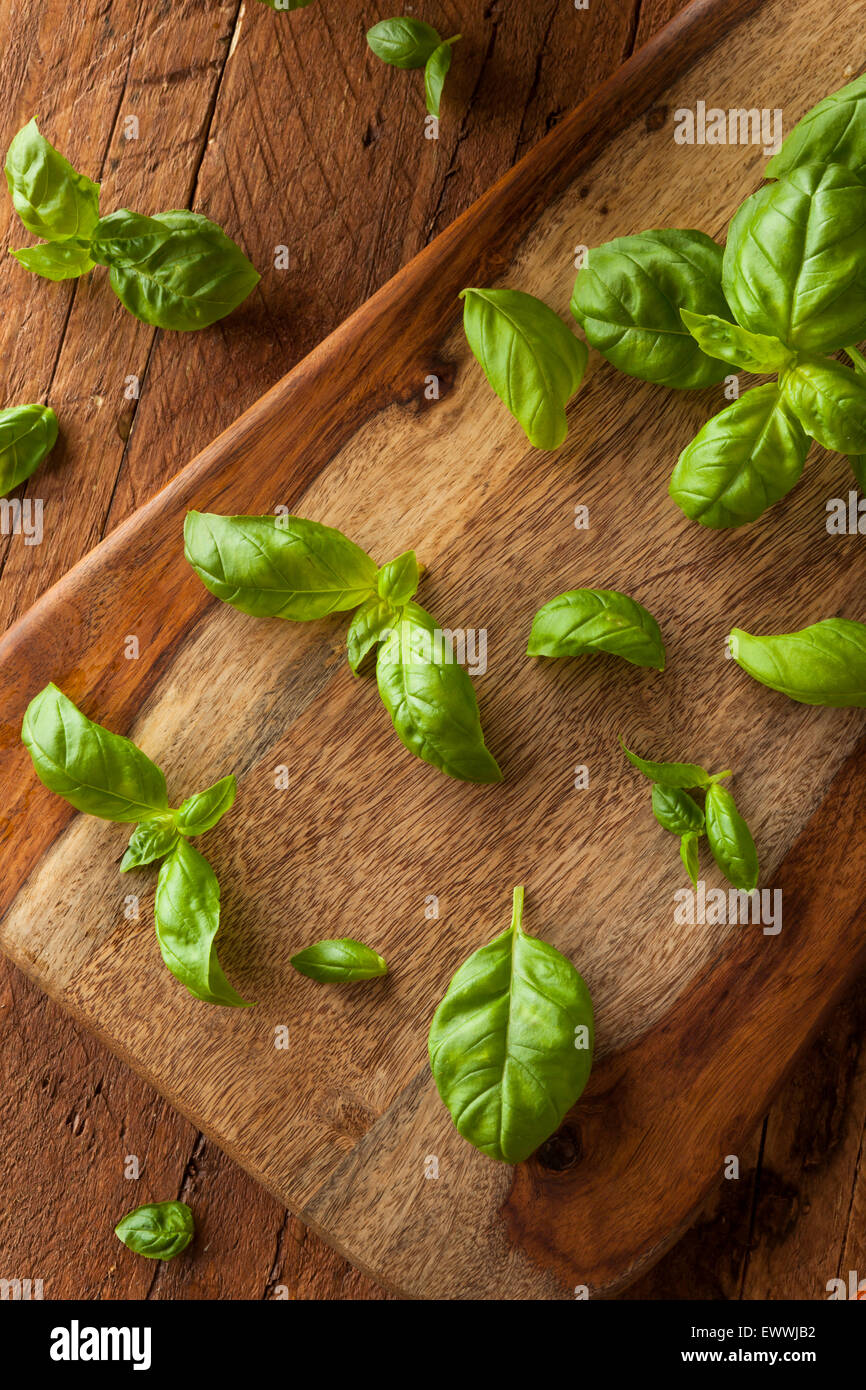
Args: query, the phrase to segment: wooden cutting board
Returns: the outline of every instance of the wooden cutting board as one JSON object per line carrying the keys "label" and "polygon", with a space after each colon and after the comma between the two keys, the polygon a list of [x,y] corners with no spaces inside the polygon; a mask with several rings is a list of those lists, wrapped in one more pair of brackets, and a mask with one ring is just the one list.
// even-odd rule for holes
{"label": "wooden cutting board", "polygon": [[[687,107],[784,108],[785,125],[863,68],[849,35],[863,33],[866,0],[850,4],[843,25],[831,7],[778,0],[698,0],[457,222],[36,605],[0,642],[1,948],[348,1258],[404,1295],[443,1298],[562,1298],[613,1291],[660,1255],[689,1219],[862,958],[866,856],[858,816],[866,755],[862,712],[807,709],[751,683],[724,654],[730,626],[778,632],[834,613],[865,619],[863,540],[826,532],[825,502],[850,490],[844,460],[813,449],[802,484],[752,528],[713,534],[687,521],[667,498],[667,478],[683,444],[724,402],[720,388],[682,395],[623,378],[594,355],[559,452],[535,452],[484,382],[459,330],[459,289],[496,280],[539,294],[567,316],[576,248],[653,226],[698,226],[722,240],[731,212],[759,183],[766,157],[759,146],[677,145],[673,113]],[[381,562],[412,546],[428,569],[419,597],[445,627],[487,629],[489,669],[476,680],[487,739],[507,778],[499,788],[456,784],[414,759],[397,742],[372,680],[354,681],[344,659],[345,618],[307,625],[253,620],[211,600],[182,558],[185,511],[266,512],[280,506],[342,528]],[[598,1060],[586,1095],[540,1154],[515,1170],[489,1161],[460,1139],[436,1094],[425,1056],[429,1020],[457,964],[508,925],[512,885],[527,884],[527,926],[570,956],[588,981],[597,1010]],[[164,970],[152,932],[153,874],[117,875],[128,830],[74,814],[38,783],[17,737],[26,702],[53,679],[92,717],[131,736],[164,767],[175,799],[233,770],[241,785],[234,809],[202,844],[223,885],[222,963],[255,1010],[231,1012],[197,1004]],[[727,765],[762,854],[762,886],[783,891],[783,927],[677,924],[674,895],[684,884],[675,843],[652,821],[647,784],[623,760],[617,733],[642,752]],[[669,653],[664,676],[608,659],[540,663],[523,654],[534,609],[564,588],[619,587],[644,602],[660,620]],[[292,972],[289,955],[320,936],[360,936],[389,958],[391,976],[368,986],[326,990]],[[589,529],[575,528],[576,507],[588,507]],[[586,765],[589,788],[575,788],[575,768]]]}

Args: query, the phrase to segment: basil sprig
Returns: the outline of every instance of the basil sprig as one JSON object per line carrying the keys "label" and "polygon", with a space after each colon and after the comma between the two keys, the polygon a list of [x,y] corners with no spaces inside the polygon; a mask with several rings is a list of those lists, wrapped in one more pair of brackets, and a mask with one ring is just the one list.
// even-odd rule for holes
{"label": "basil sprig", "polygon": [[349,664],[356,674],[366,656],[377,646],[377,677],[380,694],[400,739],[411,752],[438,769],[460,780],[485,783],[501,781],[501,772],[485,745],[474,688],[466,670],[457,663],[435,619],[412,600],[421,576],[414,552],[407,552],[379,569],[366,553],[338,530],[303,518],[288,516],[227,516],[189,512],[185,525],[185,556],[211,594],[250,615],[306,621],[357,608],[347,638]]}
{"label": "basil sprig", "polygon": [[172,1259],[188,1247],[194,1237],[195,1229],[193,1214],[187,1204],[176,1200],[142,1205],[127,1214],[115,1227],[115,1234],[132,1251],[148,1258],[166,1261]]}
{"label": "basil sprig", "polygon": [[570,961],[552,946],[525,933],[522,926],[524,889],[515,887],[511,927],[487,945],[474,952],[457,970],[432,1020],[428,1042],[431,1068],[437,1089],[460,1134],[489,1157],[511,1164],[523,1161],[554,1132],[583,1091],[591,1071],[594,1038],[593,1009],[587,986]]}
{"label": "basil sprig", "polygon": [[126,308],[144,323],[185,332],[208,326],[229,313],[245,299],[261,277],[231,238],[206,217],[188,210],[175,210],[148,217],[124,210],[99,218],[99,186],[75,171],[65,158],[40,134],[34,118],[14,137],[7,154],[5,172],[13,203],[26,229],[46,239],[43,244],[11,252],[27,270],[54,281],[80,277],[98,264],[108,267],[111,286]]}
{"label": "basil sprig", "polygon": [[299,973],[321,983],[350,983],[381,977],[387,974],[387,964],[384,958],[362,943],[350,938],[318,941],[291,957],[290,963]]}
{"label": "basil sprig", "polygon": [[563,593],[546,603],[534,616],[527,651],[528,655],[558,658],[600,653],[616,655],[633,664],[663,670],[665,663],[665,651],[658,623],[643,606],[623,593],[611,590],[579,589]]}
{"label": "basil sprig", "polygon": [[439,119],[443,85],[451,66],[453,47],[461,38],[459,34],[444,41],[433,26],[411,17],[393,17],[374,25],[367,33],[367,43],[373,53],[388,65],[403,69],[424,69],[425,93],[428,113]]}
{"label": "basil sprig", "polygon": [[186,840],[211,828],[233,803],[236,787],[233,775],[185,801],[178,810],[170,810],[164,773],[131,741],[91,721],[52,682],[29,703],[22,726],[22,738],[41,781],[78,810],[113,822],[137,823],[120,866],[123,873],[163,858],[158,878],[155,908],[156,934],[166,966],[198,1000],[241,1007],[246,1003],[229,983],[219,963],[214,942],[219,926],[219,886],[209,863]]}
{"label": "basil sprig", "polygon": [[730,633],[729,646],[733,658],[756,681],[801,703],[833,707],[866,707],[866,624],[842,618],[828,618],[792,633],[758,636],[736,628]]}
{"label": "basil sprig", "polygon": [[51,450],[56,442],[58,434],[58,423],[55,413],[48,407],[36,404],[30,404],[0,410],[0,496],[4,496],[30,476]]}

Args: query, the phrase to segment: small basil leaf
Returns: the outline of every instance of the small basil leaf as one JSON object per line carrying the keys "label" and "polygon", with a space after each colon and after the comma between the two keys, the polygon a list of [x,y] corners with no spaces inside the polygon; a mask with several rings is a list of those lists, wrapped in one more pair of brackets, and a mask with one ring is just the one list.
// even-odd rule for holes
{"label": "small basil leaf", "polygon": [[219,884],[209,863],[186,839],[180,838],[170,855],[163,861],[159,873],[155,902],[156,935],[164,961],[170,972],[199,1000],[220,1005],[250,1007],[228,982],[219,963],[214,943],[219,928],[220,896]]}
{"label": "small basil leaf", "polygon": [[377,661],[378,690],[401,741],[413,754],[452,777],[469,782],[489,783],[502,781],[502,772],[485,746],[474,688],[467,672],[455,659],[434,619],[418,605],[410,602],[399,614],[388,640],[380,644]]}
{"label": "small basil leaf", "polygon": [[236,779],[232,774],[223,778],[208,788],[192,796],[184,801],[176,813],[177,826],[182,834],[191,837],[200,835],[211,829],[230,808],[234,802],[237,788]]}
{"label": "small basil leaf", "polygon": [[453,55],[452,48],[452,40],[439,45],[430,56],[426,63],[424,72],[426,105],[428,113],[439,119],[441,107],[441,99],[445,81],[451,65]]}
{"label": "small basil leaf", "polygon": [[299,973],[321,983],[350,983],[387,975],[387,963],[381,956],[365,945],[350,938],[319,941],[291,957],[290,963]]}
{"label": "small basil leaf", "polygon": [[631,752],[620,739],[621,746],[630,762],[652,781],[668,788],[683,789],[705,787],[718,780],[730,776],[730,771],[712,775],[699,765],[688,763],[646,760]]}
{"label": "small basil leaf", "polygon": [[95,263],[90,258],[88,246],[73,242],[50,242],[10,251],[11,255],[29,271],[49,280],[57,282],[78,277],[90,271]]}
{"label": "small basil leaf", "polygon": [[380,642],[387,639],[399,619],[399,613],[390,603],[374,596],[360,607],[353,616],[347,635],[347,658],[353,673],[357,675],[365,657]]}
{"label": "small basil leaf", "polygon": [[4,496],[33,473],[54,446],[58,433],[57,419],[52,409],[36,404],[10,408],[0,411],[0,496]]}
{"label": "small basil leaf", "polygon": [[707,422],[681,455],[670,480],[669,494],[687,516],[710,528],[736,527],[756,520],[766,508],[787,494],[801,477],[810,441],[776,383],[769,383],[750,390]]}
{"label": "small basil leaf", "polygon": [[338,530],[293,516],[227,516],[188,512],[184,529],[186,558],[210,592],[241,611],[259,617],[274,616],[305,622],[359,606],[375,591],[378,570],[371,558]]}
{"label": "small basil leaf", "polygon": [[384,20],[369,29],[366,36],[368,45],[375,55],[389,65],[403,69],[415,69],[423,67],[442,41],[436,29],[422,21],[407,17],[396,17]]}
{"label": "small basil leaf", "polygon": [[704,830],[705,817],[702,808],[688,792],[679,788],[655,783],[652,788],[652,810],[657,821],[668,831],[679,836],[694,832],[698,834]]}
{"label": "small basil leaf", "polygon": [[162,815],[158,815],[142,822],[136,826],[120,865],[120,872],[124,872],[147,865],[163,857],[172,851],[178,839],[178,832],[174,812]]}
{"label": "small basil leaf", "polygon": [[165,776],[136,745],[126,738],[112,733],[85,717],[70,700],[51,682],[31,701],[25,713],[21,735],[40,780],[51,790],[62,796],[78,810],[115,822],[131,823],[168,810]]}
{"label": "small basil leaf", "polygon": [[185,1203],[178,1201],[168,1201],[163,1203],[142,1205],[131,1212],[121,1220],[115,1228],[115,1233],[122,1242],[134,1252],[153,1259],[170,1260],[187,1248],[194,1236],[195,1230],[192,1212]]}
{"label": "small basil leaf", "polygon": [[681,320],[681,307],[699,314],[731,318],[721,284],[723,249],[702,231],[673,229],[652,231],[616,239],[590,251],[575,283],[571,307],[590,344],[620,371],[650,382],[680,388],[705,387],[724,379],[726,366],[703,352]]}
{"label": "small basil leaf", "polygon": [[829,618],[792,633],[758,636],[734,628],[729,637],[730,651],[735,661],[755,680],[801,703],[834,707],[866,707],[866,626],[858,622],[840,618]]}
{"label": "small basil leaf", "polygon": [[738,889],[750,892],[757,886],[759,870],[756,848],[747,824],[738,811],[731,793],[719,784],[713,784],[708,788],[705,807],[707,837],[717,865],[726,878]]}
{"label": "small basil leaf", "polygon": [[605,590],[580,589],[561,594],[544,605],[534,616],[527,652],[530,656],[569,657],[595,653],[606,653],[618,656],[635,665],[664,669],[665,653],[660,630],[656,621],[644,607],[623,593]]}
{"label": "small basil leaf", "polygon": [[461,291],[464,302],[464,328],[467,341],[493,389],[524,430],[532,445],[551,450],[562,444],[567,432],[565,407],[581,384],[588,357],[587,349],[550,307],[531,295],[516,290],[471,288]]}
{"label": "small basil leaf", "polygon": [[866,74],[825,98],[807,112],[788,135],[778,153],[771,158],[765,170],[765,177],[776,178],[788,174],[799,165],[836,163],[844,165],[861,175],[866,174]]}
{"label": "small basil leaf", "polygon": [[804,428],[822,447],[848,454],[866,453],[866,378],[835,361],[801,357],[782,379],[784,395]]}
{"label": "small basil leaf", "polygon": [[591,1069],[594,1038],[593,1009],[587,986],[572,964],[551,945],[525,934],[522,928],[523,888],[514,889],[514,912],[510,929],[471,955],[457,970],[432,1020],[428,1044],[431,1068],[437,1089],[460,1134],[489,1157],[511,1164],[523,1161],[556,1130],[585,1087]]}
{"label": "small basil leaf", "polygon": [[415,596],[420,580],[420,570],[415,553],[411,549],[379,569],[377,580],[378,596],[396,606],[401,606]]}
{"label": "small basil leaf", "polygon": [[774,374],[783,370],[794,358],[795,354],[774,336],[751,333],[737,325],[714,315],[697,314],[682,309],[681,317],[687,329],[706,355],[721,359],[754,374]]}
{"label": "small basil leaf", "polygon": [[15,209],[24,226],[31,232],[50,241],[77,238],[88,239],[98,219],[99,185],[75,171],[69,162],[39,133],[35,117],[17,133],[10,145],[5,164],[6,179]]}
{"label": "small basil leaf", "polygon": [[680,854],[682,862],[694,887],[697,887],[699,871],[699,835],[694,832],[687,832],[680,837]]}

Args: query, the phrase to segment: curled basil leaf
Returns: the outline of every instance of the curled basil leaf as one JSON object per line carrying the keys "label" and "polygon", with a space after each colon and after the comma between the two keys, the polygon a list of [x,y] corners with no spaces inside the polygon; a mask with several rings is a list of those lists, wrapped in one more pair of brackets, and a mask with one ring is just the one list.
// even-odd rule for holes
{"label": "curled basil leaf", "polygon": [[774,336],[751,333],[737,325],[714,315],[697,314],[682,309],[681,317],[687,329],[706,355],[723,360],[754,374],[776,374],[793,361],[795,354]]}
{"label": "curled basil leaf", "polygon": [[646,760],[631,752],[620,738],[622,748],[630,762],[652,781],[664,787],[683,790],[691,788],[706,787],[712,783],[731,775],[730,770],[712,775],[699,765],[688,763]]}
{"label": "curled basil leaf", "polygon": [[375,55],[389,65],[403,69],[423,68],[436,49],[441,46],[442,41],[436,29],[424,22],[410,17],[397,17],[381,21],[368,30],[366,37],[368,45]]}
{"label": "curled basil leaf", "polygon": [[49,280],[57,282],[78,277],[92,270],[94,263],[90,257],[88,245],[74,242],[48,242],[29,247],[10,251],[11,255],[29,271]]}
{"label": "curled basil leaf", "polygon": [[156,935],[164,961],[169,970],[195,998],[205,1002],[229,1006],[250,1007],[227,981],[219,962],[214,942],[219,929],[220,893],[218,881],[208,861],[184,838],[180,839],[160,867],[155,900]]}
{"label": "curled basil leaf", "polygon": [[738,811],[731,793],[719,784],[713,784],[707,790],[705,810],[707,835],[712,852],[720,870],[736,888],[750,892],[757,886],[759,870],[756,848],[747,824]]}
{"label": "curled basil leaf", "polygon": [[861,175],[866,175],[866,74],[825,98],[807,112],[788,135],[778,153],[771,158],[766,168],[766,178],[776,178],[788,174],[799,165],[841,163]]}
{"label": "curled basil leaf", "polygon": [[347,658],[353,673],[357,675],[363,661],[370,651],[380,642],[387,639],[399,618],[399,611],[388,601],[373,597],[360,607],[354,615],[347,634]]}
{"label": "curled basil leaf", "polygon": [[319,941],[291,957],[290,963],[299,973],[321,983],[351,983],[387,975],[387,964],[384,958],[365,945],[350,938]]}
{"label": "curled basil leaf", "polygon": [[644,607],[623,593],[606,590],[580,589],[561,594],[544,605],[534,617],[527,652],[531,656],[570,657],[595,653],[606,653],[618,656],[633,664],[664,670],[665,653],[660,630],[656,621]]}
{"label": "curled basil leaf", "polygon": [[39,132],[36,121],[32,119],[13,139],[7,153],[5,169],[7,183],[17,215],[29,231],[50,241],[78,238],[89,239],[98,219],[99,185],[77,172],[69,163]]}
{"label": "curled basil leaf", "polygon": [[781,380],[784,395],[806,432],[825,448],[855,455],[866,453],[866,378],[835,361],[801,357]]}
{"label": "curled basil leaf", "polygon": [[428,113],[439,119],[441,107],[441,99],[445,81],[451,66],[453,54],[452,44],[456,41],[452,39],[439,45],[427,60],[424,73],[426,106]]}
{"label": "curled basil leaf", "polygon": [[469,346],[482,367],[490,385],[522,427],[531,443],[538,448],[555,449],[564,441],[567,431],[565,407],[581,384],[587,361],[587,350],[552,309],[535,297],[516,290],[467,288],[460,293],[464,301],[464,329]]}
{"label": "curled basil leaf", "polygon": [[666,830],[681,837],[693,832],[699,834],[704,830],[705,818],[703,809],[687,791],[657,783],[652,786],[652,810],[656,819]]}
{"label": "curled basil leaf", "polygon": [[858,622],[840,618],[829,618],[792,633],[760,636],[736,628],[730,633],[729,643],[732,656],[747,673],[760,683],[801,703],[834,707],[866,707],[866,626]]}
{"label": "curled basil leaf", "polygon": [[586,985],[571,963],[551,945],[529,936],[522,930],[523,888],[515,888],[512,925],[495,940],[473,953],[456,972],[432,1020],[428,1044],[432,1073],[440,1095],[461,1135],[491,1158],[511,1164],[523,1161],[557,1129],[565,1115],[582,1093],[591,1069],[594,1037],[592,1004]]}
{"label": "curled basil leaf", "polygon": [[194,1236],[195,1231],[193,1215],[189,1207],[181,1201],[168,1201],[163,1203],[142,1205],[125,1216],[115,1228],[115,1233],[122,1242],[135,1253],[154,1259],[170,1260],[187,1248]]}
{"label": "curled basil leaf", "polygon": [[32,474],[55,445],[58,434],[58,423],[55,413],[48,407],[36,404],[30,404],[0,410],[0,496],[4,496]]}
{"label": "curled basil leaf", "polygon": [[120,864],[121,873],[150,864],[171,852],[177,842],[179,833],[174,812],[170,812],[152,817],[136,826]]}
{"label": "curled basil leaf", "polygon": [[237,789],[236,778],[232,775],[228,775],[206,789],[190,797],[183,802],[176,813],[176,821],[179,831],[186,836],[196,837],[212,829],[234,803]]}
{"label": "curled basil leaf", "polygon": [[420,570],[415,553],[411,549],[379,569],[377,580],[378,597],[400,607],[414,597],[420,581]]}
{"label": "curled basil leaf", "polygon": [[680,854],[682,862],[694,887],[697,887],[699,872],[699,837],[698,833],[691,831],[682,835],[680,841]]}

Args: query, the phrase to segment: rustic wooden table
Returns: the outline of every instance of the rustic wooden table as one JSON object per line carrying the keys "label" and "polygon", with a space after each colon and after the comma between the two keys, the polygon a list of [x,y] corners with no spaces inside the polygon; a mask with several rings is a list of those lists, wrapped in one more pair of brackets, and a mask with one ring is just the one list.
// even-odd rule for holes
{"label": "rustic wooden table", "polygon": [[[422,138],[422,84],[375,61],[363,42],[366,27],[392,12],[389,5],[322,0],[293,15],[277,14],[254,0],[111,0],[74,7],[52,0],[0,0],[0,101],[3,147],[32,115],[75,165],[103,182],[105,207],[151,211],[191,205],[235,234],[264,274],[260,288],[235,318],[230,350],[220,326],[199,335],[160,335],[124,313],[102,280],[50,285],[2,258],[1,403],[48,400],[60,416],[63,439],[37,480],[47,523],[42,546],[0,535],[0,625],[7,626],[66,570],[371,294],[680,8],[684,0],[611,0],[579,9],[568,0],[449,0],[417,7],[444,32],[464,34],[448,85],[438,143]],[[330,1250],[14,969],[0,960],[1,1276],[42,1279],[46,1298],[382,1298],[388,1296]],[[807,1054],[741,1157],[741,1180],[722,1184],[690,1232],[625,1298],[821,1298],[828,1278],[866,1268],[866,1050],[866,992],[861,981]],[[190,1257],[156,1267],[123,1251],[110,1232],[116,1218],[137,1201],[173,1196],[192,1202],[200,1234]],[[6,199],[0,217],[5,247],[20,242]],[[277,246],[288,247],[288,269],[272,270]],[[131,1154],[139,1159],[140,1183],[125,1176]]]}

